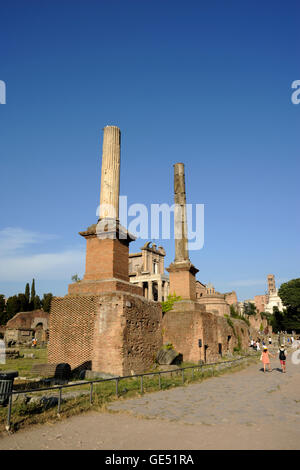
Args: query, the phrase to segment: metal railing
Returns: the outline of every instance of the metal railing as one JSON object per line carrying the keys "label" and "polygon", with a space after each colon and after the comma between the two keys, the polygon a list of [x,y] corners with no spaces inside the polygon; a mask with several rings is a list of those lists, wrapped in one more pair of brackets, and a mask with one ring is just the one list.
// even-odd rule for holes
{"label": "metal railing", "polygon": [[[159,389],[162,389],[161,375],[169,373],[178,375],[181,371],[183,385],[185,381],[185,376],[184,374],[185,370],[192,370],[192,378],[194,379],[195,370],[201,370],[203,376],[203,369],[212,366],[212,367],[224,364],[229,367],[234,363],[253,357],[257,357],[257,354],[250,354],[248,355],[242,356],[236,359],[220,362],[199,364],[171,370],[153,372],[124,376],[113,377],[104,379],[98,379],[80,382],[80,383],[57,385],[50,387],[40,388],[18,391],[12,391],[9,395],[8,407],[7,411],[6,430],[10,432],[11,426],[11,422],[13,399],[13,395],[21,395],[31,393],[38,393],[46,391],[58,391],[57,416],[60,416],[62,399],[62,390],[64,389],[83,386],[90,385],[90,391],[89,396],[90,406],[93,402],[93,385],[101,383],[115,381],[115,393],[118,398],[119,396],[119,384],[121,380],[127,379],[131,379],[140,377],[140,393],[144,394],[144,387],[143,378],[147,376],[158,376]],[[214,375],[214,368],[212,368],[212,375]]]}

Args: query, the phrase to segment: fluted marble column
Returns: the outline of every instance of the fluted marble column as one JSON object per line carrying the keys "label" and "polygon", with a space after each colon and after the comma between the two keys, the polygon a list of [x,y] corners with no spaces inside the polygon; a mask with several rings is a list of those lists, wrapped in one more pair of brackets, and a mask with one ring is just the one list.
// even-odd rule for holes
{"label": "fluted marble column", "polygon": [[120,155],[121,133],[119,128],[115,126],[107,126],[104,128],[103,141],[102,166],[101,175],[100,207],[100,219],[108,218],[111,219],[119,219],[119,203],[120,181]]}
{"label": "fluted marble column", "polygon": [[175,163],[174,166],[174,193],[175,211],[174,215],[175,233],[175,263],[189,260],[188,250],[187,231],[186,201],[185,180],[184,163]]}

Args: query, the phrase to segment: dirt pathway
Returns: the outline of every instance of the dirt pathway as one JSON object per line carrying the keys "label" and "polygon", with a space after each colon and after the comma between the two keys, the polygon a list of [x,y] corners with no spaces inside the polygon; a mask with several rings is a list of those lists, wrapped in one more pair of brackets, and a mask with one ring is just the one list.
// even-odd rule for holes
{"label": "dirt pathway", "polygon": [[278,361],[273,361],[273,372],[264,374],[260,369],[260,364],[250,366],[242,371],[207,380],[201,383],[148,394],[142,397],[114,402],[108,407],[111,412],[101,413],[92,412],[82,415],[73,417],[55,424],[37,426],[0,439],[0,449],[111,449],[118,450],[147,449],[296,449],[300,449],[300,365],[293,365],[288,359],[287,374],[282,374],[278,368]]}

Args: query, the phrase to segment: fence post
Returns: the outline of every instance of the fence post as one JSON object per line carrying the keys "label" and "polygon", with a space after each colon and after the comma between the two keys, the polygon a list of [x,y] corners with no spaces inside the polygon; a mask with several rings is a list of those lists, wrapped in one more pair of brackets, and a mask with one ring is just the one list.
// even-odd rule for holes
{"label": "fence post", "polygon": [[141,394],[143,394],[143,377],[141,374]]}
{"label": "fence post", "polygon": [[92,398],[93,392],[93,382],[91,382],[90,387],[90,404],[92,404],[92,400],[93,396]]}
{"label": "fence post", "polygon": [[119,380],[120,379],[116,378],[116,394],[117,398],[119,395],[118,388],[118,384]]}
{"label": "fence post", "polygon": [[182,383],[184,383],[184,369],[182,369]]}
{"label": "fence post", "polygon": [[192,378],[194,381],[194,368],[192,368]]}
{"label": "fence post", "polygon": [[159,389],[161,389],[161,375],[159,372],[158,376],[159,374]]}
{"label": "fence post", "polygon": [[7,415],[7,419],[6,430],[9,431],[10,431],[11,423],[11,419],[12,403],[12,393],[10,393],[9,398],[8,411]]}
{"label": "fence post", "polygon": [[58,405],[57,415],[58,417],[60,416],[61,404],[62,393],[62,389],[60,386],[59,390]]}

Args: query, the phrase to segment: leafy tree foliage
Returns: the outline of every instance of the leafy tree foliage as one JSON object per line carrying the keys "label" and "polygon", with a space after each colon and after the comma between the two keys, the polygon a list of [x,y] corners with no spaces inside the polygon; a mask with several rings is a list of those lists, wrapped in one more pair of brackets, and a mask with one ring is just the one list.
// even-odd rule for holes
{"label": "leafy tree foliage", "polygon": [[72,281],[76,282],[80,282],[81,280],[78,275],[79,274],[74,274],[71,278]]}
{"label": "leafy tree foliage", "polygon": [[1,294],[0,297],[0,313],[4,312],[5,310],[5,296]]}
{"label": "leafy tree foliage", "polygon": [[25,289],[25,295],[27,302],[27,303],[29,307],[30,299],[30,288],[29,283],[27,283]]}
{"label": "leafy tree foliage", "polygon": [[49,313],[50,312],[51,302],[53,295],[52,293],[47,293],[43,295],[43,298],[41,302],[42,306],[42,307],[44,311]]}
{"label": "leafy tree foliage", "polygon": [[286,308],[282,315],[281,323],[282,321],[283,330],[290,331],[294,330],[299,331],[300,329],[300,278],[296,278],[298,279],[293,279],[288,282],[281,285],[278,292],[283,304]]}
{"label": "leafy tree foliage", "polygon": [[257,313],[256,307],[254,303],[250,302],[244,302],[244,314],[249,316],[254,315],[258,314]]}
{"label": "leafy tree foliage", "polygon": [[15,315],[20,312],[24,312],[33,310],[37,310],[42,308],[46,312],[50,312],[50,306],[53,295],[52,293],[47,293],[43,295],[42,301],[35,291],[35,281],[33,278],[30,293],[29,283],[27,283],[25,289],[25,293],[20,293],[17,295],[10,296],[5,303],[5,296],[0,294],[0,325],[4,325]]}
{"label": "leafy tree foliage", "polygon": [[176,294],[169,294],[166,301],[161,302],[162,308],[162,312],[165,313],[168,311],[172,310],[174,303],[181,300],[181,298],[180,296],[176,296]]}
{"label": "leafy tree foliage", "polygon": [[36,297],[35,285],[35,281],[33,278],[31,288],[30,303],[33,308],[34,301],[35,295]]}

